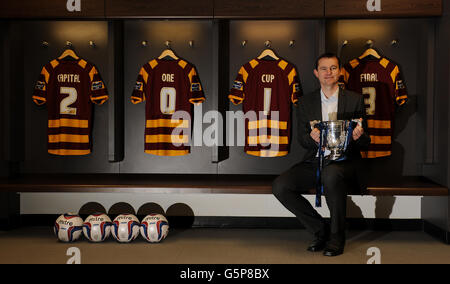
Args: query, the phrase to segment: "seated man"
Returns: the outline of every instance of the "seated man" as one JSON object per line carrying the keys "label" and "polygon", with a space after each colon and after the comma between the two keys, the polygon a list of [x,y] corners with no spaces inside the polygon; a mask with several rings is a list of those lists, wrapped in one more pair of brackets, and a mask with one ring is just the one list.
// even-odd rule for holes
{"label": "seated man", "polygon": [[[317,58],[314,73],[320,83],[321,89],[306,95],[300,98],[297,112],[299,129],[298,138],[300,143],[307,151],[303,160],[289,170],[278,177],[273,184],[273,193],[280,202],[298,218],[308,231],[314,235],[314,240],[308,248],[309,251],[319,251],[324,250],[323,254],[327,256],[334,256],[342,254],[344,250],[345,237],[346,199],[350,188],[357,185],[361,191],[365,189],[363,166],[360,150],[368,147],[370,143],[370,138],[365,130],[367,126],[365,119],[365,109],[363,95],[339,88],[338,81],[340,74],[340,60],[335,54],[327,53]],[[322,121],[339,120],[350,120],[359,119],[363,122],[354,129],[352,139],[347,148],[347,159],[343,161],[326,163],[322,172],[322,182],[327,204],[330,211],[330,225],[328,225],[307,200],[301,194],[308,193],[308,190],[316,186],[316,176],[318,165],[318,147],[320,140],[320,132],[317,128],[311,129],[310,122],[316,120]]]}

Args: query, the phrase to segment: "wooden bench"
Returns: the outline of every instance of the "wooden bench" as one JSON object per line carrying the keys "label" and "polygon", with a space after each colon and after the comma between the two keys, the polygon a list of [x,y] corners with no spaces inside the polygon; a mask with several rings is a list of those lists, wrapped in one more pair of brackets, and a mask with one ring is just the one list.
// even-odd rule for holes
{"label": "wooden bench", "polygon": [[[186,194],[190,193],[221,194],[273,194],[271,185],[276,176],[270,175],[205,175],[123,174],[98,174],[72,175],[24,175],[12,178],[0,179],[0,193],[55,192],[61,192],[120,193],[167,193]],[[382,182],[369,184],[368,189],[364,194],[374,196],[449,196],[449,189],[439,185],[423,177],[404,177],[393,182]],[[179,222],[183,228],[191,226],[210,227],[214,224],[219,227],[298,228],[298,221],[292,218],[224,217],[196,217],[180,214]],[[419,220],[350,219],[350,228],[359,229],[386,230],[390,229],[423,230],[446,243],[450,243],[450,233],[426,221]],[[16,211],[10,213],[9,219],[0,223],[0,228],[11,228],[20,224],[44,225],[53,222],[55,215],[41,215],[37,217],[30,215],[17,217],[19,207],[17,203]],[[315,194],[315,189],[310,189],[309,194]]]}
{"label": "wooden bench", "polygon": [[[269,175],[200,175],[144,174],[85,174],[37,175],[33,174],[4,179],[0,179],[0,191],[15,192],[90,192],[151,193],[209,193],[232,194],[272,194],[271,183],[277,176]],[[404,177],[393,182],[383,183],[383,181],[369,184],[368,190],[363,194],[377,196],[409,195],[416,196],[445,196],[449,194],[448,188],[439,185],[423,177]],[[314,194],[316,190],[312,189],[308,193]]]}

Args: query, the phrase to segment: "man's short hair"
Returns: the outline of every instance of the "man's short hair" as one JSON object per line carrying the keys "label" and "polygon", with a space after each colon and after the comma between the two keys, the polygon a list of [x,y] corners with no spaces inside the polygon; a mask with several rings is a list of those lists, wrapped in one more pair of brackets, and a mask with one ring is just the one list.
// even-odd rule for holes
{"label": "man's short hair", "polygon": [[319,56],[316,60],[315,65],[315,69],[318,70],[319,61],[323,58],[336,58],[338,61],[338,65],[339,69],[341,67],[341,63],[340,59],[336,54],[328,52],[329,53],[325,53]]}

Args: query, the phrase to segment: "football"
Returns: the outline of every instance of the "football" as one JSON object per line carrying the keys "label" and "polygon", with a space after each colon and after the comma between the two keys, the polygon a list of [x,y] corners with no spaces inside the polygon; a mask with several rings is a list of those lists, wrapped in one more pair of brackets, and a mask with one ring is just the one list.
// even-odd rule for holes
{"label": "football", "polygon": [[127,243],[133,241],[139,235],[139,231],[140,223],[137,217],[132,214],[121,214],[115,218],[113,222],[112,233],[113,237],[119,242],[123,243]]}
{"label": "football", "polygon": [[59,240],[63,242],[73,242],[80,238],[82,231],[83,221],[80,216],[74,213],[67,213],[58,217],[54,225],[54,232]]}
{"label": "football", "polygon": [[102,242],[110,236],[111,227],[112,223],[110,218],[106,214],[102,213],[98,213],[90,215],[86,218],[83,224],[83,232],[85,236],[89,241],[94,242]]}
{"label": "football", "polygon": [[167,220],[163,215],[159,214],[150,214],[145,217],[142,221],[140,230],[142,235],[147,241],[151,243],[155,243],[159,242],[163,240],[167,237],[169,230],[169,224]]}

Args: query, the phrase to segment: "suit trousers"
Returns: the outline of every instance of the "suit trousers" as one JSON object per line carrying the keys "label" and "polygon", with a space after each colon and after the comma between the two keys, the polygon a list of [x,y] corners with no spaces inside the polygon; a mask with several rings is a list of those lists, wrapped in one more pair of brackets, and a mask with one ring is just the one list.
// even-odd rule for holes
{"label": "suit trousers", "polygon": [[[318,237],[325,237],[328,226],[320,214],[315,210],[311,204],[302,194],[308,194],[309,190],[316,187],[316,176],[318,165],[317,157],[311,161],[307,161],[297,164],[274,180],[272,187],[273,193],[278,200],[291,212],[292,212],[308,231]],[[322,173],[322,181],[324,188],[324,194],[330,213],[330,238],[335,241],[343,245],[345,241],[346,215],[346,206],[347,194],[354,184],[357,173],[356,164],[351,161],[342,161],[340,162],[331,162],[324,167]]]}

